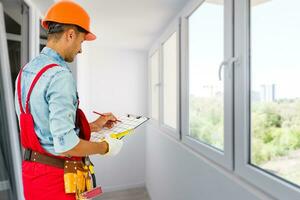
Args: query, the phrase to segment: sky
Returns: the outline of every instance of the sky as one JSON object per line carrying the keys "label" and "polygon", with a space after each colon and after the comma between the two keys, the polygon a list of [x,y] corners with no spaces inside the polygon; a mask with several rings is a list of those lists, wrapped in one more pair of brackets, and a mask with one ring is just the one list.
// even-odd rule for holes
{"label": "sky", "polygon": [[223,5],[214,4],[208,3],[203,3],[189,18],[189,46],[190,86],[190,93],[199,96],[206,96],[208,91],[201,86],[204,85],[219,85],[219,89],[222,82],[218,80],[218,69],[220,64],[224,58],[224,45],[223,10]]}
{"label": "sky", "polygon": [[[265,3],[255,6],[251,8],[251,59],[252,81],[252,90],[260,91],[261,85],[270,84],[275,84],[276,90],[276,98],[293,98],[300,97],[300,90],[297,89],[300,85],[300,72],[299,59],[300,55],[299,51],[300,45],[300,0],[272,0]],[[215,85],[221,88],[222,82],[218,81],[218,69],[220,64],[224,59],[224,16],[223,5],[218,4],[204,3],[193,13],[189,19],[189,36],[190,40],[189,45],[190,56],[189,60],[190,64],[190,93],[200,96],[206,93],[201,85],[208,84]]]}
{"label": "sky", "polygon": [[271,1],[253,8],[251,14],[251,50],[252,74],[253,90],[263,84],[275,84],[276,90],[275,94],[276,98],[293,98],[300,97],[300,92],[299,88],[300,84],[300,50],[299,52],[300,44],[300,0],[273,0]]}

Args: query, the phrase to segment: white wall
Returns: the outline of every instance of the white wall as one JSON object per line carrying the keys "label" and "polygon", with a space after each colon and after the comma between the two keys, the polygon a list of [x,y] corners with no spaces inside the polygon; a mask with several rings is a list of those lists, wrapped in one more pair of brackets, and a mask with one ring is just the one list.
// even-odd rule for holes
{"label": "white wall", "polygon": [[[84,44],[82,55],[78,55],[78,89],[80,100],[80,106],[85,112],[89,120],[94,120],[97,116],[92,113],[93,109],[100,112],[111,112],[119,114],[129,113],[138,114],[145,114],[147,102],[146,92],[147,84],[147,76],[146,71],[147,53],[140,51],[121,50],[111,49],[104,49],[96,45],[98,44],[92,42]],[[92,159],[96,167],[95,168],[98,183],[103,187],[104,191],[109,191],[129,188],[144,185],[145,183],[145,128],[141,126],[134,134],[124,139],[124,146],[121,152],[116,157],[108,158],[104,158],[100,156],[93,156]]]}
{"label": "white wall", "polygon": [[254,187],[250,185],[231,172],[213,163],[205,158],[194,152],[189,148],[162,132],[154,125],[149,124],[147,128],[146,143],[146,185],[152,200],[256,200],[261,199],[266,200],[271,198],[267,196]]}
{"label": "white wall", "polygon": [[24,1],[29,1],[33,3],[38,9],[40,13],[44,15],[48,9],[55,1],[53,0],[42,0],[44,1],[38,0],[26,0]]}

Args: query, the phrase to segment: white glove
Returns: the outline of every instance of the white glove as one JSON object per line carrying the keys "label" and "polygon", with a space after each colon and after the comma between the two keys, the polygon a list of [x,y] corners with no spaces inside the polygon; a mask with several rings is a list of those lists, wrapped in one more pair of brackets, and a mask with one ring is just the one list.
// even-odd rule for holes
{"label": "white glove", "polygon": [[123,145],[123,141],[118,139],[112,138],[109,136],[107,137],[106,137],[101,141],[103,141],[107,142],[108,146],[108,152],[103,156],[113,156],[117,155],[120,151]]}

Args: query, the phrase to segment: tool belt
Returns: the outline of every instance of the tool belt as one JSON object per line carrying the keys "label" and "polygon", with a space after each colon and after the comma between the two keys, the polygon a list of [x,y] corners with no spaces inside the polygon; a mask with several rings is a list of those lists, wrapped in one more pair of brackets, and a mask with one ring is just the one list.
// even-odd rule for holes
{"label": "tool belt", "polygon": [[84,158],[85,163],[82,161],[64,160],[66,159],[55,157],[49,156],[29,149],[25,149],[24,158],[25,161],[37,162],[59,168],[64,169],[64,177],[65,193],[75,193],[77,198],[81,193],[91,190],[91,189],[96,186],[96,182],[92,164],[88,157]]}
{"label": "tool belt", "polygon": [[48,165],[59,168],[64,169],[64,164],[65,160],[61,158],[58,158],[54,157],[39,153],[40,152],[33,151],[29,149],[25,149],[24,155],[24,159],[25,161],[29,161],[36,162]]}

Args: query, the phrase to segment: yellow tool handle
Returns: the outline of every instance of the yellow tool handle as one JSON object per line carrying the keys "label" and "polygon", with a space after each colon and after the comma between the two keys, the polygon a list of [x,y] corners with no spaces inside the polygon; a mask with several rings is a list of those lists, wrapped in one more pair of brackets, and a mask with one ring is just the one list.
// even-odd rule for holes
{"label": "yellow tool handle", "polygon": [[91,174],[94,174],[94,169],[93,165],[89,165],[89,170]]}
{"label": "yellow tool handle", "polygon": [[110,134],[110,137],[117,139],[119,139],[131,133],[132,130],[133,132],[133,129],[128,129],[130,130],[127,130],[123,132],[118,133],[114,133]]}

